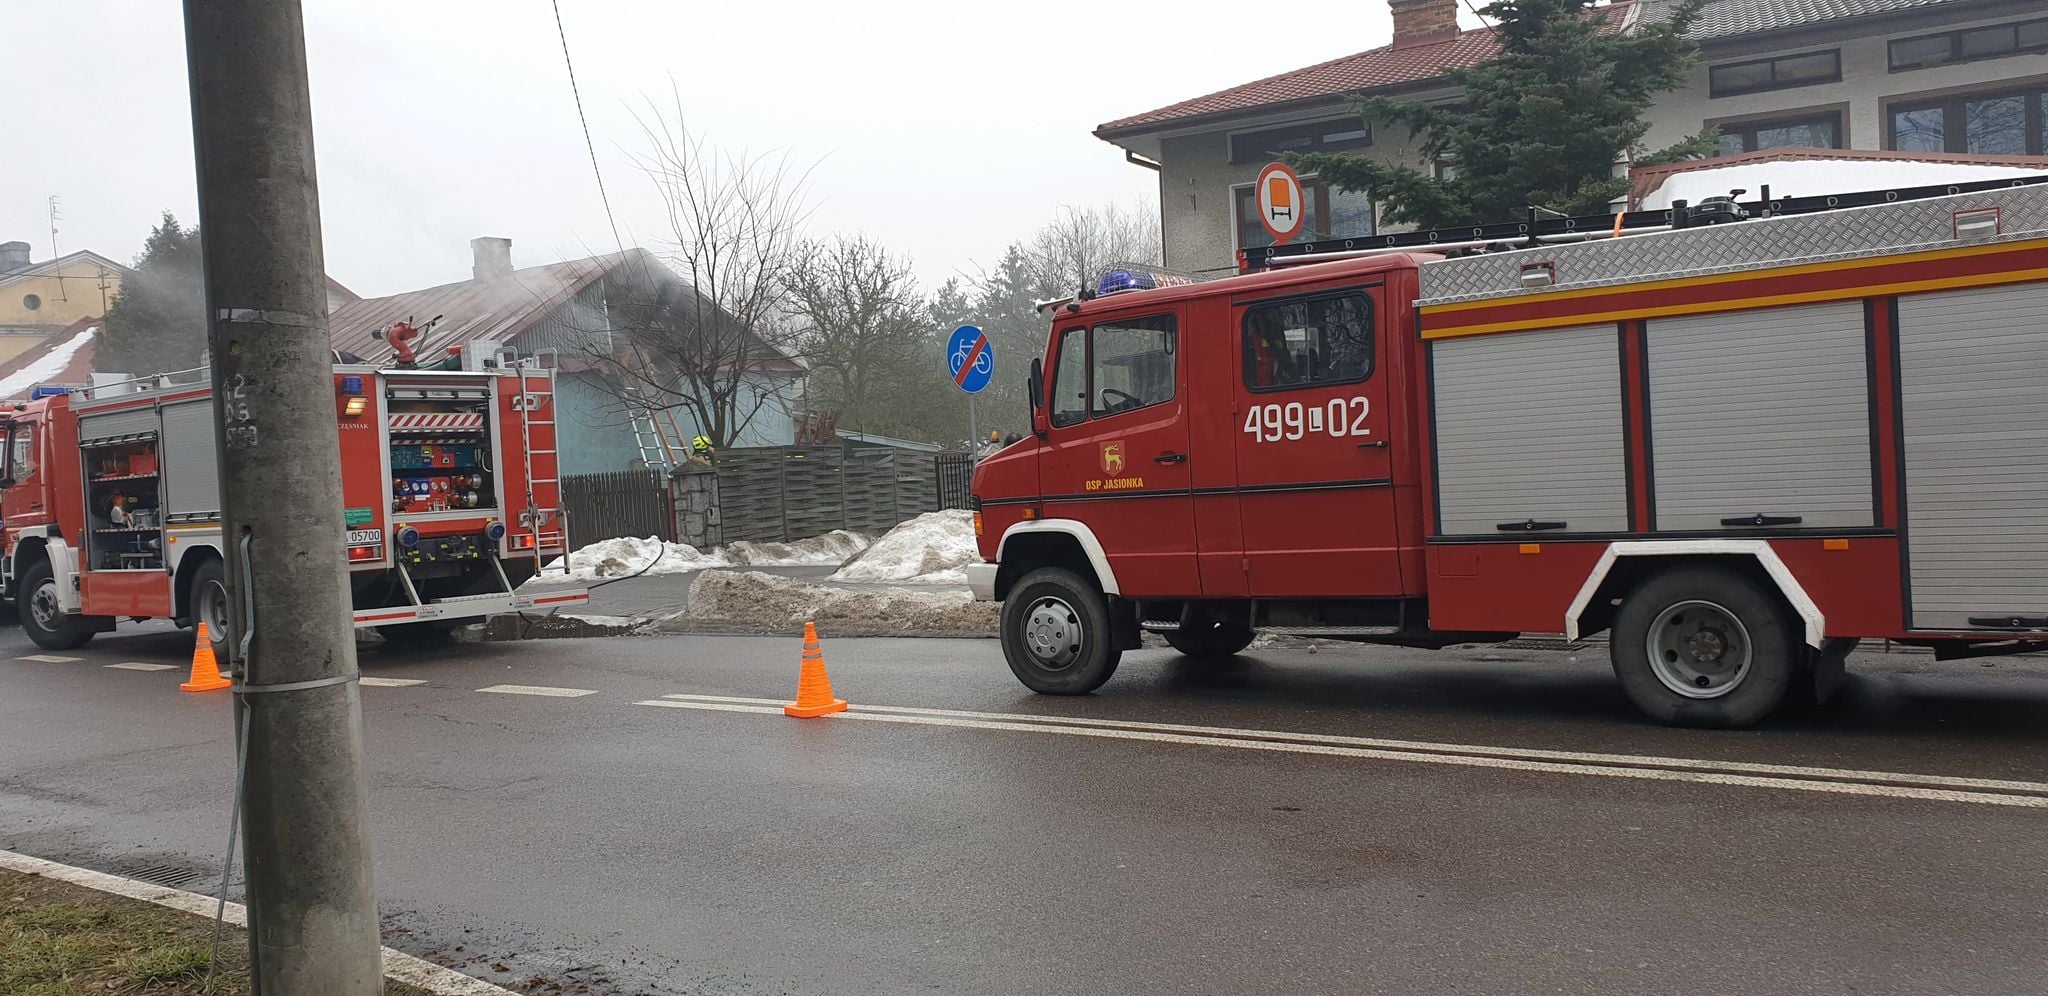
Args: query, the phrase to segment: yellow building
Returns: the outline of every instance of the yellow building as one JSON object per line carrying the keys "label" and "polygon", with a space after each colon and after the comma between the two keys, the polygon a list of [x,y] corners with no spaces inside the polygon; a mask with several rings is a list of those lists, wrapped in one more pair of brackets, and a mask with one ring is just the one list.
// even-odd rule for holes
{"label": "yellow building", "polygon": [[12,358],[62,331],[80,319],[104,316],[128,271],[126,267],[96,253],[83,250],[39,263],[31,262],[31,247],[25,242],[0,243],[0,363]]}

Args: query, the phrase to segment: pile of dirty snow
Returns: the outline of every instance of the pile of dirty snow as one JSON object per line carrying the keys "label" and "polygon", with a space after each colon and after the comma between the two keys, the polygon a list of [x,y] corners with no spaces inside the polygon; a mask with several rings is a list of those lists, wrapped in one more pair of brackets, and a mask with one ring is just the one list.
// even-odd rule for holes
{"label": "pile of dirty snow", "polygon": [[830,533],[789,543],[740,541],[705,552],[687,544],[664,542],[653,537],[604,540],[578,549],[569,555],[566,575],[561,557],[549,562],[534,583],[588,582],[643,573],[648,575],[675,574],[729,566],[779,567],[840,565],[867,547],[868,538],[849,531],[836,530]]}
{"label": "pile of dirty snow", "polygon": [[845,530],[835,530],[826,534],[789,543],[737,541],[713,551],[732,566],[838,566],[867,548],[870,543],[865,536]]}
{"label": "pile of dirty snow", "polygon": [[960,584],[966,581],[962,568],[980,560],[969,512],[962,510],[942,510],[920,515],[897,525],[831,576],[831,580],[857,582],[906,582],[936,584]]}
{"label": "pile of dirty snow", "polygon": [[809,619],[828,632],[856,633],[895,632],[934,634],[991,635],[997,627],[998,604],[973,601],[966,592],[892,589],[847,589],[770,575],[713,570],[699,575],[691,584],[687,610],[659,624],[662,629],[685,630],[706,625],[754,630],[782,631],[796,629]]}
{"label": "pile of dirty snow", "polygon": [[728,565],[717,550],[707,553],[687,544],[667,543],[654,537],[609,539],[588,545],[570,553],[567,558],[567,573],[563,573],[564,563],[562,557],[549,562],[535,579],[538,583],[584,582],[629,576],[645,571],[648,575],[681,573]]}

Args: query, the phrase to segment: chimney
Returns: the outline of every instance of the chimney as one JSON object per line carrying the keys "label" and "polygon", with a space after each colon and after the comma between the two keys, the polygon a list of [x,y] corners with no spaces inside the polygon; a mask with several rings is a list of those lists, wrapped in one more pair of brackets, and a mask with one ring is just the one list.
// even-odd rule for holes
{"label": "chimney", "polygon": [[473,255],[473,275],[476,280],[488,280],[509,277],[513,271],[511,259],[511,239],[498,237],[479,237],[471,240]]}
{"label": "chimney", "polygon": [[7,273],[26,268],[31,264],[31,246],[28,242],[18,241],[0,243],[0,273]]}
{"label": "chimney", "polygon": [[1397,48],[1437,40],[1455,35],[1459,30],[1457,23],[1458,0],[1388,0],[1393,22],[1393,46]]}

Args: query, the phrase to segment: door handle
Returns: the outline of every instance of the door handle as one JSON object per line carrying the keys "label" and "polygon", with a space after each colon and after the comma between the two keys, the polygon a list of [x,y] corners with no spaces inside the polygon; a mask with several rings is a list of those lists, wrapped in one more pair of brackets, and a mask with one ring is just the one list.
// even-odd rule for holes
{"label": "door handle", "polygon": [[1357,444],[1359,449],[1387,448],[1389,444],[1387,440],[1383,439],[1378,439]]}
{"label": "door handle", "polygon": [[1187,462],[1187,454],[1183,453],[1167,452],[1159,455],[1154,458],[1156,463],[1165,464],[1177,464]]}

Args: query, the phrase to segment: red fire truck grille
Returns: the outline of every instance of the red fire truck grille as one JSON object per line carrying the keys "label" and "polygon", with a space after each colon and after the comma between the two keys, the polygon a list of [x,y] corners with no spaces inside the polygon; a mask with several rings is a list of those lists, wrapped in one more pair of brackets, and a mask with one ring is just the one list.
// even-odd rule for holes
{"label": "red fire truck grille", "polygon": [[400,413],[391,415],[390,429],[394,432],[418,433],[423,432],[480,431],[484,428],[484,415],[480,413]]}

